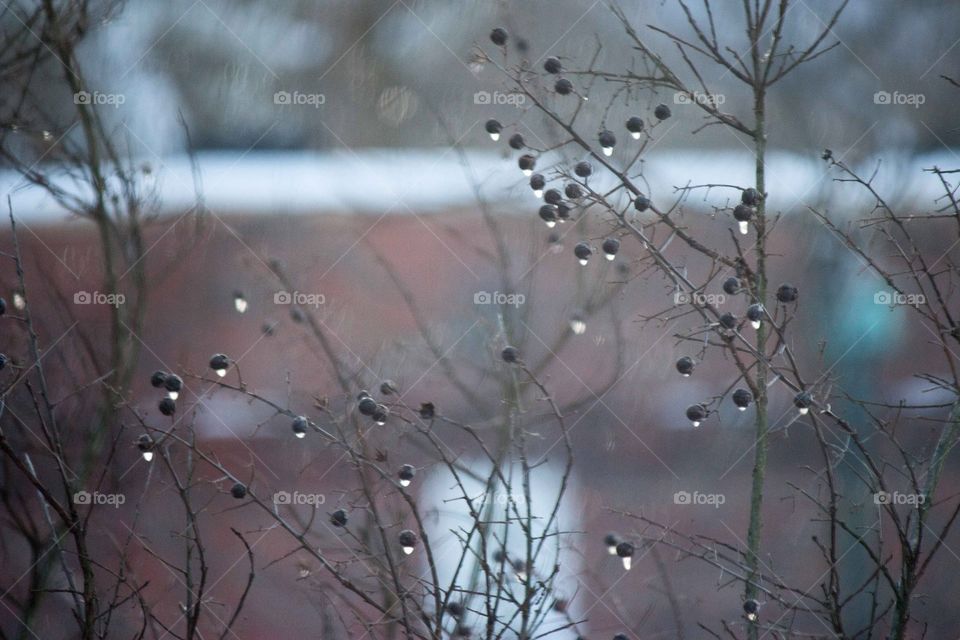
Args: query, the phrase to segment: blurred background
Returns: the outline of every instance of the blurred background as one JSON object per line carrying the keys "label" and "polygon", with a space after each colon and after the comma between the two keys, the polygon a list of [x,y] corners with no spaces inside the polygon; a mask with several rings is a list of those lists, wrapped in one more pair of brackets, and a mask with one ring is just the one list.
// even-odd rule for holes
{"label": "blurred background", "polygon": [[[350,365],[375,389],[383,378],[395,379],[414,405],[430,401],[459,420],[485,422],[499,411],[498,383],[488,375],[504,340],[504,313],[525,356],[542,367],[549,386],[571,412],[577,461],[565,522],[574,535],[564,554],[566,596],[597,638],[628,630],[648,638],[701,637],[696,623],[739,616],[741,589],[707,566],[651,554],[626,575],[601,544],[606,531],[637,532],[624,510],[744,546],[753,422],[729,406],[695,431],[683,417],[686,405],[724,392],[734,367],[714,352],[690,379],[679,378],[672,365],[695,349],[673,337],[691,318],[644,321],[674,304],[669,283],[633,270],[641,249],[626,244],[615,262],[578,267],[570,254],[576,241],[603,233],[588,222],[550,233],[535,216],[539,206],[504,139],[493,143],[482,126],[489,117],[548,146],[557,132],[519,97],[482,50],[494,51],[486,36],[495,25],[510,31],[509,57],[539,66],[548,54],[576,67],[629,68],[635,53],[606,3],[580,0],[468,1],[130,0],[119,10],[98,16],[80,50],[91,99],[140,174],[150,199],[147,263],[152,290],[134,396],[146,415],[158,417],[148,380],[154,369],[202,371],[215,351],[242,357],[245,382],[305,412],[332,387],[331,373],[309,344],[304,325],[277,296],[269,262],[279,261],[303,294],[315,296],[315,311]],[[940,183],[925,167],[960,167],[957,89],[941,76],[960,78],[960,5],[952,0],[852,2],[827,39],[840,45],[774,87],[770,97],[768,207],[782,215],[772,242],[774,282],[793,282],[801,291],[793,337],[810,370],[828,370],[838,394],[881,401],[940,400],[912,375],[934,349],[910,311],[874,303],[883,286],[840,241],[809,214],[812,205],[844,220],[868,213],[874,202],[854,186],[835,183],[820,156],[827,149],[867,173],[893,204],[923,212],[943,205]],[[674,114],[643,159],[644,178],[654,201],[669,205],[686,184],[753,184],[753,155],[747,140],[722,127],[706,127],[698,109],[665,93],[609,103],[610,90],[598,81],[580,115],[588,132],[668,103]],[[266,422],[243,399],[196,387],[198,431],[225,460],[260,465],[255,484],[323,491],[331,511],[350,481],[335,455],[290,439],[286,423]],[[810,539],[822,528],[795,487],[815,491],[817,457],[809,431],[796,421],[789,389],[773,386],[775,427],[764,534],[770,572],[813,587],[821,574]],[[19,223],[34,287],[70,298],[96,286],[101,267],[95,231],[9,167],[0,176]],[[278,629],[321,629],[334,587],[290,562],[263,567],[237,636],[265,639]],[[956,637],[960,616],[952,605],[957,553],[930,569],[928,597],[918,603],[917,615],[929,619],[928,637]],[[640,0],[622,7],[632,22],[676,69],[685,65],[668,40],[645,24],[693,37],[677,3]],[[709,190],[687,200],[678,215],[698,235],[724,242],[731,224],[711,208],[728,204],[729,194]],[[76,322],[96,334],[108,311],[95,305],[68,308],[53,297],[41,301],[50,341]],[[792,4],[788,41],[806,43],[823,29],[838,2],[809,0]],[[384,438],[392,457],[423,466],[424,495],[441,503],[449,479],[397,433]],[[40,70],[46,121],[69,120],[73,99],[53,63]],[[225,599],[242,591],[246,574],[226,525],[216,569]],[[711,67],[706,77],[729,111],[749,121],[748,93],[729,73]],[[162,607],[176,610],[178,583],[143,551],[143,568]],[[144,516],[156,553],[177,553],[164,508]],[[739,3],[724,2],[714,11],[717,29],[743,48]],[[677,491],[725,495],[721,506],[677,505]],[[290,550],[281,538],[267,537],[257,551],[270,561]],[[249,529],[261,524],[244,512],[224,509],[221,521]],[[956,253],[954,238],[928,234],[933,255]],[[135,451],[122,452],[132,470],[123,483],[148,474]],[[438,505],[435,525],[441,533],[462,514]],[[498,293],[523,297],[513,308],[489,303]],[[957,488],[957,463],[952,459],[943,485]],[[37,624],[51,637],[59,637],[51,615]],[[690,257],[690,273],[706,273],[711,265]],[[862,518],[870,519],[874,505],[863,494]],[[4,274],[7,299],[16,286],[11,274]],[[505,270],[517,289],[503,292]],[[53,172],[65,189],[81,188]],[[237,314],[237,293],[250,305]],[[6,12],[5,29],[20,28]],[[79,135],[65,123],[63,137]]]}

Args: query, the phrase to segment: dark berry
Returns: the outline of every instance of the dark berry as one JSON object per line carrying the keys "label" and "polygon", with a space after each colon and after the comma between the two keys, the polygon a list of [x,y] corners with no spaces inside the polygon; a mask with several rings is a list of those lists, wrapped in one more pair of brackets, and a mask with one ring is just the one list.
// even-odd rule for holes
{"label": "dark berry", "polygon": [[539,217],[544,221],[548,223],[555,222],[557,218],[557,206],[550,204],[545,204],[540,207],[539,212]]}
{"label": "dark berry", "polygon": [[544,201],[550,204],[555,205],[559,203],[563,198],[562,193],[557,189],[549,189],[543,193],[543,197]]}
{"label": "dark berry", "polygon": [[401,546],[405,548],[412,548],[416,546],[418,539],[416,534],[411,530],[404,530],[399,533],[398,540]]}
{"label": "dark berry", "polygon": [[0,370],[3,370],[8,362],[9,361],[8,357],[4,354],[0,354]]}
{"label": "dark berry", "polygon": [[635,209],[639,212],[643,212],[650,208],[650,201],[645,195],[641,194],[636,197],[634,201],[634,205]]}
{"label": "dark berry", "polygon": [[762,305],[758,303],[755,303],[750,305],[747,309],[746,314],[747,318],[752,322],[760,322],[762,319],[764,314],[764,310]]}
{"label": "dark berry", "polygon": [[620,246],[620,241],[615,238],[607,238],[602,245],[602,249],[607,256],[615,256],[619,252]]}
{"label": "dark berry", "polygon": [[519,350],[512,346],[508,346],[503,349],[501,353],[501,357],[505,362],[510,363],[516,363],[519,358]]}
{"label": "dark berry", "polygon": [[572,209],[572,204],[566,201],[562,200],[556,204],[557,210],[557,215],[558,219],[562,220],[566,220],[570,217],[570,213]]}
{"label": "dark berry", "polygon": [[225,370],[229,368],[230,364],[229,358],[223,354],[216,354],[210,358],[209,365],[210,369],[217,371]]}
{"label": "dark berry", "polygon": [[633,544],[627,541],[623,541],[616,545],[616,551],[618,556],[622,558],[633,557],[635,549]]}
{"label": "dark berry", "polygon": [[174,374],[168,374],[164,381],[164,386],[167,391],[174,392],[178,392],[182,389],[183,383],[182,379],[178,376]]}
{"label": "dark berry", "polygon": [[166,416],[171,416],[175,413],[176,409],[176,404],[174,400],[168,397],[162,399],[159,403],[158,408],[161,413]]}
{"label": "dark berry", "polygon": [[452,601],[447,604],[446,609],[451,616],[455,618],[459,618],[463,615],[464,611],[464,607],[462,603],[456,601]]}
{"label": "dark berry", "polygon": [[4,315],[6,313],[7,305],[7,304],[4,298],[0,297],[0,316]]}
{"label": "dark berry", "polygon": [[522,135],[518,133],[514,133],[510,138],[508,142],[509,146],[514,149],[517,150],[523,149],[525,145],[525,141]]}
{"label": "dark berry", "polygon": [[641,117],[636,116],[632,116],[627,120],[626,125],[627,130],[637,138],[644,128],[644,123]]}
{"label": "dark berry", "polygon": [[695,367],[695,363],[693,359],[687,356],[683,356],[677,360],[676,365],[675,365],[678,372],[685,376],[691,375]]}
{"label": "dark berry", "polygon": [[813,399],[810,393],[805,392],[801,392],[796,394],[794,398],[794,404],[798,409],[805,410],[809,409],[813,402]]}
{"label": "dark berry", "polygon": [[344,527],[348,522],[348,515],[346,511],[342,509],[339,509],[330,514],[330,521],[333,526],[338,527]]}
{"label": "dark berry", "polygon": [[163,387],[166,381],[167,373],[163,371],[157,371],[152,374],[150,381],[152,386],[157,388]]}
{"label": "dark berry", "polygon": [[615,533],[607,533],[604,538],[604,542],[605,546],[610,547],[616,547],[620,541],[618,537]]}
{"label": "dark berry", "polygon": [[743,611],[749,616],[755,616],[759,609],[759,604],[756,600],[752,599],[747,599],[743,604]]}
{"label": "dark berry", "polygon": [[502,130],[502,126],[500,122],[494,119],[489,119],[485,124],[485,129],[488,134],[495,135],[499,135]]}
{"label": "dark berry", "polygon": [[371,416],[377,411],[377,402],[369,396],[363,396],[358,403],[358,410],[362,415]]}
{"label": "dark berry", "polygon": [[574,169],[575,173],[578,177],[585,178],[592,174],[592,166],[589,162],[585,161],[581,161],[576,164]]}
{"label": "dark berry", "polygon": [[583,193],[581,188],[579,184],[574,183],[570,183],[565,186],[564,191],[566,197],[571,199],[576,200],[582,197]]}
{"label": "dark berry", "polygon": [[506,30],[502,28],[498,27],[493,29],[490,34],[490,38],[493,43],[498,46],[504,46],[508,39],[508,34]]}
{"label": "dark berry", "polygon": [[728,277],[724,282],[722,286],[724,292],[730,295],[734,295],[740,291],[741,285],[740,280],[735,277]]}
{"label": "dark berry", "polygon": [[138,439],[137,443],[137,447],[139,451],[143,452],[147,452],[151,450],[154,446],[154,442],[150,435],[146,434],[142,434]]}
{"label": "dark berry", "polygon": [[309,424],[307,418],[303,416],[297,416],[293,421],[291,427],[295,435],[302,438],[307,433],[308,425]]}
{"label": "dark berry", "polygon": [[546,181],[543,175],[538,173],[534,173],[530,178],[529,185],[534,191],[541,191],[544,189]]}
{"label": "dark berry", "polygon": [[670,108],[665,104],[658,104],[654,111],[654,114],[657,119],[662,121],[670,118],[672,114]]}
{"label": "dark berry", "polygon": [[556,92],[560,95],[568,95],[573,92],[573,86],[571,81],[565,78],[559,78],[556,82],[554,88]]}
{"label": "dark berry", "polygon": [[398,476],[401,481],[405,481],[409,483],[414,477],[416,472],[415,468],[409,464],[404,464],[398,472]]}
{"label": "dark berry", "polygon": [[426,402],[420,404],[419,414],[422,420],[429,420],[434,418],[435,414],[435,408],[433,404],[434,403]]}
{"label": "dark berry", "polygon": [[778,301],[785,304],[795,302],[798,296],[798,289],[790,284],[783,284],[777,289],[776,296]]}
{"label": "dark berry", "polygon": [[558,58],[554,57],[548,57],[544,62],[544,69],[547,73],[552,74],[557,74],[561,72],[562,68],[561,62]]}
{"label": "dark berry", "polygon": [[231,495],[236,499],[242,499],[246,496],[247,492],[247,488],[241,483],[235,483],[231,489]]}
{"label": "dark berry", "polygon": [[599,134],[598,139],[601,146],[604,150],[605,154],[609,155],[609,151],[616,145],[616,137],[610,130],[604,130]]}
{"label": "dark berry", "polygon": [[731,313],[725,313],[720,316],[719,320],[719,324],[724,328],[729,330],[733,330],[737,325],[737,320],[735,316]]}
{"label": "dark berry", "polygon": [[753,219],[754,215],[754,211],[752,207],[744,204],[737,204],[733,211],[733,215],[736,220],[740,222],[747,222]]}
{"label": "dark berry", "polygon": [[521,156],[518,160],[518,164],[519,168],[523,171],[532,171],[534,168],[536,163],[536,159],[534,156],[527,154]]}
{"label": "dark berry", "polygon": [[593,252],[589,244],[585,242],[580,242],[575,245],[574,249],[574,253],[577,258],[584,264],[591,256]]}
{"label": "dark berry", "polygon": [[382,404],[377,404],[376,409],[370,417],[376,423],[380,425],[385,424],[389,417],[389,408]]}
{"label": "dark berry", "polygon": [[747,206],[754,207],[758,205],[761,199],[760,193],[756,189],[751,187],[744,190],[741,197],[741,202]]}
{"label": "dark berry", "polygon": [[738,408],[743,409],[747,408],[753,402],[753,397],[750,391],[746,389],[740,388],[733,392],[732,397],[733,402]]}
{"label": "dark berry", "polygon": [[703,405],[699,404],[689,406],[686,410],[686,418],[692,422],[698,423],[706,417],[707,411]]}

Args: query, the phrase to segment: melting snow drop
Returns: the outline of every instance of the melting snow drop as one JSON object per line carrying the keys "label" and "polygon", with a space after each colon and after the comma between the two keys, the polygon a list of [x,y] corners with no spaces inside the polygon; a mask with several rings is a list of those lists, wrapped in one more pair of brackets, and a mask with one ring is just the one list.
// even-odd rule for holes
{"label": "melting snow drop", "polygon": [[739,223],[739,227],[740,233],[745,235],[748,233],[749,229],[749,222],[747,221],[740,221]]}
{"label": "melting snow drop", "polygon": [[757,614],[755,613],[748,613],[746,617],[747,617],[748,620],[752,622],[757,620]]}
{"label": "melting snow drop", "polygon": [[602,151],[605,156],[612,156],[613,152],[613,147],[608,147],[604,146],[606,147],[602,147]]}
{"label": "melting snow drop", "polygon": [[607,547],[609,555],[617,555],[616,544],[612,544]]}
{"label": "melting snow drop", "polygon": [[499,140],[500,138],[500,133],[498,132],[488,134],[490,135],[490,139],[495,142]]}
{"label": "melting snow drop", "polygon": [[799,408],[799,414],[802,415],[807,415],[809,411],[809,408],[807,407],[803,407]]}
{"label": "melting snow drop", "polygon": [[402,550],[404,554],[408,555],[412,554],[414,550],[414,546],[404,546],[403,545]]}
{"label": "melting snow drop", "polygon": [[177,391],[172,391],[168,392],[168,397],[172,400],[177,400],[179,396],[179,392]]}
{"label": "melting snow drop", "polygon": [[378,426],[383,426],[386,424],[386,420],[384,419],[376,419],[375,422]]}
{"label": "melting snow drop", "polygon": [[402,487],[406,487],[410,485],[411,484],[411,480],[407,479],[401,479],[399,482]]}
{"label": "melting snow drop", "polygon": [[556,221],[550,220],[545,221],[546,228],[554,228],[556,225]]}
{"label": "melting snow drop", "polygon": [[581,266],[585,266],[588,264],[588,260],[586,259],[579,259],[579,263]]}
{"label": "melting snow drop", "polygon": [[622,561],[623,565],[625,571],[629,571],[631,569],[632,565],[632,559],[630,556],[622,557]]}
{"label": "melting snow drop", "polygon": [[754,320],[756,321],[751,321],[751,325],[755,330],[760,328],[761,324],[761,320]]}
{"label": "melting snow drop", "polygon": [[142,454],[143,459],[147,462],[153,461],[152,460],[155,454],[151,451],[144,451]]}
{"label": "melting snow drop", "polygon": [[226,374],[227,370],[225,369],[218,369],[215,371],[218,377],[224,377]]}
{"label": "melting snow drop", "polygon": [[691,421],[692,426],[695,428],[699,427],[701,423],[699,422],[701,421]]}
{"label": "melting snow drop", "polygon": [[298,439],[302,439],[306,437],[306,432],[304,431],[297,431],[296,430],[295,435]]}
{"label": "melting snow drop", "polygon": [[605,257],[608,261],[613,261],[616,257],[616,255],[615,254],[607,253],[606,252]]}
{"label": "melting snow drop", "polygon": [[641,132],[637,131],[638,132],[631,132],[631,137],[635,140],[639,140],[641,136]]}
{"label": "melting snow drop", "polygon": [[738,410],[741,412],[747,411],[746,410],[747,407],[744,407],[740,406],[742,407],[738,407]]}
{"label": "melting snow drop", "polygon": [[584,320],[578,317],[571,319],[570,325],[572,332],[576,335],[581,335],[585,332],[586,328],[586,324]]}
{"label": "melting snow drop", "polygon": [[236,293],[234,297],[234,304],[236,311],[242,314],[247,310],[248,306],[248,302],[242,294]]}

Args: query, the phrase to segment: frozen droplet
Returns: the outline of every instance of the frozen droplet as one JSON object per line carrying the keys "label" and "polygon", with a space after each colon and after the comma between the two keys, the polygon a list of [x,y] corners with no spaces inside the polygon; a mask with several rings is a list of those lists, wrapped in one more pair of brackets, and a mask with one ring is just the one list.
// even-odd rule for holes
{"label": "frozen droplet", "polygon": [[699,427],[701,423],[699,422],[701,421],[692,421],[692,426],[695,428]]}
{"label": "frozen droplet", "polygon": [[408,555],[412,554],[414,550],[414,546],[404,546],[403,545],[402,550],[404,554]]}
{"label": "frozen droplet", "polygon": [[632,131],[631,136],[634,140],[639,140],[641,137],[641,133],[639,132],[633,132]]}
{"label": "frozen droplet", "polygon": [[606,252],[605,257],[608,261],[612,261],[614,260],[616,256],[615,254],[607,253]]}
{"label": "frozen droplet", "polygon": [[296,430],[295,435],[298,439],[302,439],[306,437],[306,432],[302,431],[297,431]]}
{"label": "frozen droplet", "polygon": [[240,296],[236,296],[234,299],[235,307],[236,311],[242,314],[247,310],[248,306],[248,302],[244,297]]}
{"label": "frozen droplet", "polygon": [[576,335],[581,335],[585,332],[586,328],[586,324],[584,320],[580,318],[575,318],[570,321],[570,325],[572,332]]}
{"label": "frozen droplet", "polygon": [[585,266],[588,264],[588,260],[586,259],[580,259],[579,262],[581,266]]}
{"label": "frozen droplet", "polygon": [[546,228],[554,228],[556,225],[556,221],[550,220],[545,221]]}
{"label": "frozen droplet", "polygon": [[740,221],[739,223],[739,227],[740,233],[745,235],[748,233],[749,229],[749,222],[747,221]]}
{"label": "frozen droplet", "polygon": [[533,171],[532,169],[523,169],[522,172],[524,176],[528,177],[532,175]]}
{"label": "frozen droplet", "polygon": [[172,391],[168,392],[168,397],[172,400],[177,400],[179,396],[179,392],[175,391]]}
{"label": "frozen droplet", "polygon": [[410,485],[411,481],[407,479],[401,479],[399,484],[403,487],[406,487]]}
{"label": "frozen droplet", "polygon": [[622,562],[623,564],[624,570],[628,571],[631,569],[632,565],[632,558],[629,556],[627,556],[622,558]]}
{"label": "frozen droplet", "polygon": [[500,133],[489,133],[491,140],[495,142],[499,140],[500,138]]}
{"label": "frozen droplet", "polygon": [[761,323],[760,319],[755,321],[751,321],[751,325],[755,330],[760,328]]}
{"label": "frozen droplet", "polygon": [[151,451],[144,451],[142,454],[143,459],[147,462],[153,461],[152,460],[155,454]]}
{"label": "frozen droplet", "polygon": [[809,413],[809,408],[805,407],[801,407],[803,408],[799,408],[799,414],[802,415],[807,415],[808,411]]}
{"label": "frozen droplet", "polygon": [[602,147],[602,151],[605,156],[612,156],[613,152],[613,147]]}
{"label": "frozen droplet", "polygon": [[13,304],[16,309],[21,310],[25,309],[25,299],[23,295],[16,291],[13,295]]}
{"label": "frozen droplet", "polygon": [[218,377],[224,377],[226,374],[227,370],[225,369],[218,369],[217,368],[216,373]]}
{"label": "frozen droplet", "polygon": [[543,196],[543,191],[542,189],[538,189],[533,191],[536,198],[542,198]]}

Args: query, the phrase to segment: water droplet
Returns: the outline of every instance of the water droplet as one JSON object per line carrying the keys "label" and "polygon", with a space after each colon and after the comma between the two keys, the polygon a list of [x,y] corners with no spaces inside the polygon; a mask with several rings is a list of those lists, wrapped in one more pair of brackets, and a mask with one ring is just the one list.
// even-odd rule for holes
{"label": "water droplet", "polygon": [[744,412],[746,409],[746,407],[738,407],[738,410],[742,412]]}
{"label": "water droplet", "polygon": [[168,397],[172,400],[177,400],[179,396],[179,392],[175,391],[171,391],[168,393]]}
{"label": "water droplet", "polygon": [[153,461],[152,460],[155,454],[151,451],[144,451],[142,454],[143,459],[147,462]]}
{"label": "water droplet", "polygon": [[761,323],[762,322],[758,320],[756,321],[751,321],[751,325],[755,330],[760,328]]}
{"label": "water droplet", "polygon": [[641,137],[641,133],[639,132],[633,132],[632,131],[631,136],[634,140],[639,140]]}
{"label": "water droplet", "polygon": [[531,176],[533,172],[532,169],[523,169],[522,171],[523,175],[527,177]]}
{"label": "water droplet", "polygon": [[801,407],[803,408],[799,408],[799,413],[801,416],[805,415],[809,412],[809,408],[805,407]]}
{"label": "water droplet", "polygon": [[602,151],[605,156],[612,156],[613,152],[613,147],[602,147]]}
{"label": "water droplet", "polygon": [[25,309],[25,299],[23,295],[16,291],[13,295],[13,304],[16,309],[21,310]]}
{"label": "water droplet", "polygon": [[699,427],[701,423],[699,422],[701,421],[692,421],[692,426],[695,428]]}
{"label": "water droplet", "polygon": [[550,220],[545,221],[546,228],[554,228],[556,225],[556,221]]}
{"label": "water droplet", "polygon": [[617,546],[618,545],[614,544],[613,545],[609,545],[607,548],[610,555],[617,555]]}
{"label": "water droplet", "polygon": [[739,223],[739,227],[740,233],[745,235],[748,233],[749,229],[749,222],[747,221],[740,221]]}
{"label": "water droplet", "polygon": [[570,320],[570,325],[572,332],[576,335],[582,335],[586,330],[586,324],[584,320],[577,317]]}
{"label": "water droplet", "polygon": [[632,558],[628,556],[622,558],[622,562],[623,564],[624,570],[628,571],[631,569],[632,565]]}
{"label": "water droplet", "polygon": [[605,257],[608,261],[612,261],[616,258],[615,254],[607,253],[606,252]]}
{"label": "water droplet", "polygon": [[588,260],[586,259],[581,259],[580,258],[579,263],[581,266],[585,266],[588,264]]}
{"label": "water droplet", "polygon": [[301,431],[297,431],[296,433],[295,431],[295,435],[298,439],[302,439],[305,438],[306,434],[306,432]]}
{"label": "water droplet", "polygon": [[242,296],[235,296],[234,301],[236,311],[242,314],[246,311],[248,307],[248,303],[246,299]]}
{"label": "water droplet", "polygon": [[414,547],[410,546],[404,546],[403,545],[402,550],[404,554],[409,555],[413,553],[414,549]]}
{"label": "water droplet", "polygon": [[757,620],[757,614],[753,613],[748,613],[747,616],[748,620],[752,622]]}
{"label": "water droplet", "polygon": [[400,484],[402,487],[406,487],[410,485],[411,483],[411,481],[406,479],[402,479],[401,481],[400,479]]}
{"label": "water droplet", "polygon": [[499,140],[500,138],[500,133],[489,133],[491,140],[495,142]]}
{"label": "water droplet", "polygon": [[224,377],[226,374],[227,370],[225,369],[218,369],[217,368],[216,373],[218,377]]}

